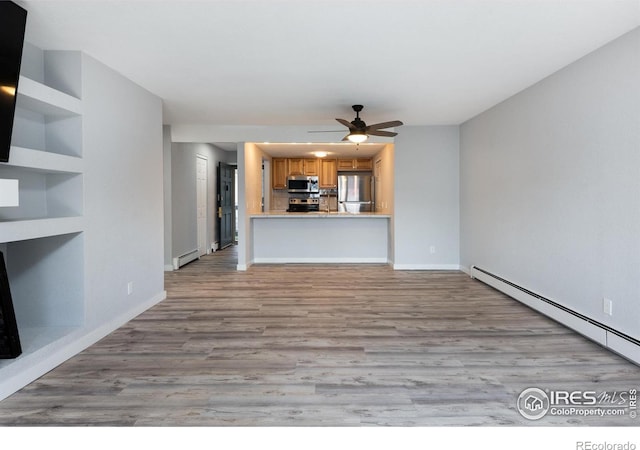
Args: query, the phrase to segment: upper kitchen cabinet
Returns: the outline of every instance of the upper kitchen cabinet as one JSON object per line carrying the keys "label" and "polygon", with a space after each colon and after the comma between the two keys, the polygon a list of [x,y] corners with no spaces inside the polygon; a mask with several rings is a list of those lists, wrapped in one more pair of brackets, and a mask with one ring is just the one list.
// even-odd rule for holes
{"label": "upper kitchen cabinet", "polygon": [[288,160],[289,168],[289,175],[318,175],[318,163],[317,159],[305,158],[293,158]]}
{"label": "upper kitchen cabinet", "polygon": [[373,166],[371,158],[350,158],[348,159],[338,159],[337,164],[337,170],[372,170]]}
{"label": "upper kitchen cabinet", "polygon": [[313,175],[317,176],[319,175],[318,164],[318,160],[316,159],[305,159],[304,161],[304,165],[305,175]]}
{"label": "upper kitchen cabinet", "polygon": [[287,189],[288,164],[288,160],[284,158],[272,158],[272,189]]}
{"label": "upper kitchen cabinet", "polygon": [[319,185],[320,189],[331,189],[337,187],[337,159],[320,159],[319,163],[320,167],[319,174]]}
{"label": "upper kitchen cabinet", "polygon": [[291,175],[303,175],[304,173],[304,159],[300,158],[290,158],[288,161],[288,174]]}

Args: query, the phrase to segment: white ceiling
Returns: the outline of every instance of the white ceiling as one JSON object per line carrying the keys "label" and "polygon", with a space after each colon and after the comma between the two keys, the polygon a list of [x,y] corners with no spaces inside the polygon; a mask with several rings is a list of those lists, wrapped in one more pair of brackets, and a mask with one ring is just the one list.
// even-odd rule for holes
{"label": "white ceiling", "polygon": [[316,157],[315,153],[320,151],[327,153],[326,157],[330,158],[343,157],[361,157],[365,158],[372,157],[382,150],[386,144],[382,143],[366,143],[358,145],[350,143],[261,143],[256,145],[266,153],[274,157],[301,157],[305,156],[312,157]]}
{"label": "white ceiling", "polygon": [[353,120],[352,103],[364,104],[363,119],[369,123],[400,119],[407,125],[459,124],[630,30],[640,25],[640,0],[497,0],[365,1],[361,0],[157,1],[57,1],[16,0],[29,10],[27,40],[42,48],[82,50],[164,99],[165,124],[277,125],[336,126],[335,117]]}

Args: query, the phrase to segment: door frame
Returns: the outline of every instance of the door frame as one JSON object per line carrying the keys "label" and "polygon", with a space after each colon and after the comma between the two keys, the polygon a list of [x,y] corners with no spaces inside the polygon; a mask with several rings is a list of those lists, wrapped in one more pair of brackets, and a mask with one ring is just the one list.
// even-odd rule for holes
{"label": "door frame", "polygon": [[[207,157],[200,154],[196,154],[196,242],[199,256],[205,255],[211,253],[211,247],[209,237],[209,198],[208,194],[209,184],[209,162]],[[201,228],[200,221],[199,205],[200,195],[198,172],[198,168],[200,161],[204,161],[204,176],[205,186],[203,191],[204,199],[204,229]],[[204,234],[203,241],[204,248],[200,249],[201,239],[201,234]]]}
{"label": "door frame", "polygon": [[[225,163],[219,160],[217,170],[217,207],[216,212],[218,249],[223,249],[236,243],[235,235],[236,225],[236,179],[237,165]],[[231,169],[230,183],[231,189],[230,202],[231,204],[230,211],[223,211],[222,198],[223,200],[223,187],[222,168],[224,167]],[[231,236],[230,241],[223,243],[223,231],[222,220],[225,213],[231,213],[231,230],[228,230]]]}

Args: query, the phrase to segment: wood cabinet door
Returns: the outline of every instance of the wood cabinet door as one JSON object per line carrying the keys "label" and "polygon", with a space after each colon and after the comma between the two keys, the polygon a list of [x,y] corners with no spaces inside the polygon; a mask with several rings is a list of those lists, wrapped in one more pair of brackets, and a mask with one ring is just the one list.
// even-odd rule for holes
{"label": "wood cabinet door", "polygon": [[337,160],[333,159],[321,159],[320,163],[319,184],[320,188],[329,189],[337,187]]}
{"label": "wood cabinet door", "polygon": [[358,158],[354,160],[354,168],[358,170],[372,170],[373,166],[372,164],[372,160],[369,158]]}
{"label": "wood cabinet door", "polygon": [[304,174],[312,176],[310,175],[318,176],[318,160],[316,159],[304,159]]}
{"label": "wood cabinet door", "polygon": [[354,167],[354,160],[352,159],[338,159],[337,162],[337,169],[340,170],[352,170]]}
{"label": "wood cabinet door", "polygon": [[372,170],[373,167],[371,158],[357,158],[353,159],[338,159],[338,170]]}
{"label": "wood cabinet door", "polygon": [[289,175],[303,175],[304,173],[304,160],[301,158],[290,158],[289,160],[288,158],[288,163]]}
{"label": "wood cabinet door", "polygon": [[287,160],[283,158],[272,158],[272,189],[287,189],[287,177],[288,173],[287,166]]}

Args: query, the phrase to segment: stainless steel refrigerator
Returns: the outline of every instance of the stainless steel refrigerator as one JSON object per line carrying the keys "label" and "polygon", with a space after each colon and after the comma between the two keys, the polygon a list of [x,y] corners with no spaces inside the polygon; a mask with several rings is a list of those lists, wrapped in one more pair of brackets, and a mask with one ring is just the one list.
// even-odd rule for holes
{"label": "stainless steel refrigerator", "polygon": [[338,212],[345,212],[354,213],[365,212],[372,212],[375,210],[374,193],[374,179],[371,173],[340,173],[338,176]]}

